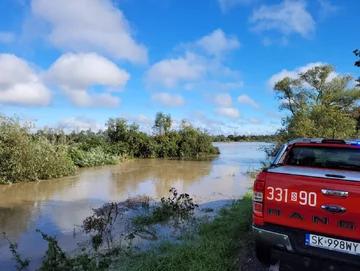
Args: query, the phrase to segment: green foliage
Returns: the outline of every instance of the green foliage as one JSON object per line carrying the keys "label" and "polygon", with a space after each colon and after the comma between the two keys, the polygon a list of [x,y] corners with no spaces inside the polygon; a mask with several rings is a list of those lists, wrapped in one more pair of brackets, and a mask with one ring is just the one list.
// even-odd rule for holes
{"label": "green foliage", "polygon": [[232,135],[227,135],[229,136],[221,135],[213,135],[212,137],[212,141],[215,142],[274,142],[276,137],[275,135],[239,135],[236,134]]}
{"label": "green foliage", "polygon": [[135,226],[140,227],[162,222],[166,221],[172,218],[178,222],[180,220],[187,219],[194,214],[194,209],[199,207],[194,203],[192,198],[186,193],[179,194],[175,188],[171,188],[169,191],[172,195],[167,198],[163,197],[161,200],[160,206],[157,206],[153,211],[151,215],[141,215],[134,218],[132,222]]}
{"label": "green foliage", "polygon": [[22,125],[19,119],[0,116],[0,183],[12,183],[28,181],[36,181],[40,179],[47,179],[56,178],[73,174],[76,169],[72,161],[67,154],[68,151],[67,146],[52,143],[46,138],[41,136],[35,137],[30,135],[31,125],[26,123]]}
{"label": "green foliage", "polygon": [[156,133],[162,135],[168,133],[169,129],[170,130],[172,123],[172,119],[170,114],[168,115],[166,115],[162,112],[158,112],[156,115],[154,124],[153,129],[155,132]]}
{"label": "green foliage", "polygon": [[85,233],[93,233],[91,240],[93,248],[97,251],[103,243],[104,239],[106,240],[109,247],[111,247],[113,239],[112,232],[113,226],[120,212],[119,207],[117,203],[109,203],[98,209],[93,209],[93,215],[86,218],[83,222],[83,228]]}
{"label": "green foliage", "polygon": [[[357,49],[352,52],[356,55],[354,56],[356,56],[360,58],[360,51]],[[360,60],[357,60],[354,65],[357,67],[360,67]],[[357,82],[357,86],[360,87],[360,77],[356,80]]]}
{"label": "green foliage", "polygon": [[5,232],[3,232],[4,238],[8,241],[10,250],[13,256],[13,258],[16,262],[17,265],[15,267],[18,271],[25,270],[29,265],[29,259],[27,258],[23,260],[21,257],[21,255],[17,252],[18,246],[18,244],[16,243],[12,243],[6,236]]}
{"label": "green foliage", "polygon": [[87,253],[83,248],[82,252],[74,257],[71,257],[64,252],[58,244],[56,238],[48,235],[44,233],[39,230],[35,230],[42,235],[43,239],[48,242],[48,248],[46,252],[41,267],[37,270],[42,271],[46,271],[50,270],[55,271],[87,271],[104,270],[108,269],[109,265],[108,258],[102,255],[98,255]]}
{"label": "green foliage", "polygon": [[[234,201],[229,209],[224,209],[220,212],[220,216],[211,221],[204,222],[200,226],[199,232],[197,232],[190,238],[180,244],[164,243],[157,249],[153,249],[148,252],[140,253],[130,258],[126,259],[121,258],[114,264],[117,270],[134,270],[138,271],[143,270],[157,270],[161,271],[182,269],[192,271],[233,270],[234,257],[239,256],[234,253],[246,249],[246,235],[251,234],[252,212],[252,198],[251,194],[247,194],[242,200]],[[242,238],[238,241],[240,234]]]}
{"label": "green foliage", "polygon": [[283,119],[283,128],[277,131],[276,144],[272,150],[267,151],[273,155],[284,142],[293,138],[301,137],[340,138],[355,138],[360,122],[355,119],[355,112],[359,112],[357,104],[360,99],[360,89],[349,87],[353,79],[350,75],[331,77],[335,67],[328,65],[324,66],[318,66],[299,74],[298,79],[292,79],[287,77],[276,83],[274,89],[278,100],[281,101],[280,110],[285,110],[290,114]]}
{"label": "green foliage", "polygon": [[87,151],[75,148],[71,148],[69,151],[69,155],[73,161],[76,166],[81,167],[90,167],[97,166],[110,165],[114,165],[119,163],[121,158],[120,156],[110,154],[105,152],[101,146],[99,146],[94,148]]}
{"label": "green foliage", "polygon": [[193,157],[202,156],[208,154],[216,154],[220,151],[212,145],[212,138],[208,135],[207,131],[203,131],[198,128],[194,128],[188,121],[184,120],[183,119],[179,133],[180,137],[178,153],[178,157]]}

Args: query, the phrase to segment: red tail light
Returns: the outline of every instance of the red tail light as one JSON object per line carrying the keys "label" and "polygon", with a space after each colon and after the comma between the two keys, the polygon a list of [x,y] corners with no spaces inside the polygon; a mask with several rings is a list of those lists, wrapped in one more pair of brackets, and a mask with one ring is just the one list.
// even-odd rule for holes
{"label": "red tail light", "polygon": [[263,215],[263,207],[265,187],[265,177],[266,173],[262,172],[260,172],[256,179],[254,183],[253,192],[253,212],[254,216],[261,217],[262,219]]}

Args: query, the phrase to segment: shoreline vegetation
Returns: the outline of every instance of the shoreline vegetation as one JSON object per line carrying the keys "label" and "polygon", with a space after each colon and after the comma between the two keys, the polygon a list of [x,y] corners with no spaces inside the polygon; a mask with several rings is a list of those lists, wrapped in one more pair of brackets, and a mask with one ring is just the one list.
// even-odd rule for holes
{"label": "shoreline vegetation", "polygon": [[[148,196],[141,196],[118,203],[108,203],[97,209],[93,210],[93,215],[86,218],[77,233],[87,234],[89,241],[79,245],[78,253],[71,255],[61,249],[56,239],[40,231],[36,230],[47,243],[48,247],[37,270],[69,271],[74,270],[132,270],[136,271],[145,270],[175,270],[180,268],[186,270],[233,270],[242,262],[246,263],[245,255],[251,232],[252,210],[252,195],[248,192],[242,199],[234,200],[222,208],[216,214],[212,208],[200,208],[187,193],[179,194],[176,189],[172,188],[169,196],[154,204]],[[10,247],[17,270],[28,270],[32,263],[29,259],[18,253],[18,246],[6,237]],[[172,241],[167,238],[161,238],[161,234],[158,230],[157,225],[161,228],[168,226],[172,232]],[[130,224],[120,235],[116,230],[119,221],[124,221]],[[139,239],[151,240],[150,246],[145,249],[135,243]],[[128,218],[124,214],[130,210],[143,210],[136,217]],[[212,216],[206,215],[214,212]],[[242,233],[240,239],[238,233]]]}
{"label": "shoreline vegetation", "polygon": [[194,127],[184,119],[179,129],[173,130],[171,116],[158,112],[153,127],[153,135],[149,135],[143,132],[139,131],[139,127],[136,123],[128,124],[126,120],[121,118],[111,118],[107,121],[105,130],[96,132],[90,130],[84,131],[74,131],[68,134],[61,129],[46,128],[34,132],[34,124],[23,122],[17,118],[0,115],[0,184],[6,184],[59,178],[75,174],[77,168],[119,164],[118,163],[127,159],[138,158],[192,158],[216,155],[220,154],[219,149],[212,145],[212,138],[206,131]]}

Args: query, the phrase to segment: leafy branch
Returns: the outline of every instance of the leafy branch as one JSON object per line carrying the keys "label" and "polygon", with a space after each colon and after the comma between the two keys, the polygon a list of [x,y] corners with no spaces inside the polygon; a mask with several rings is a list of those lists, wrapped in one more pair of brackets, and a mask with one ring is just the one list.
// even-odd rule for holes
{"label": "leafy branch", "polygon": [[17,250],[18,248],[18,244],[16,243],[12,243],[7,237],[5,232],[3,232],[4,237],[9,243],[9,247],[14,259],[17,263],[18,265],[14,266],[16,267],[18,271],[23,270],[24,270],[29,266],[29,262],[30,263],[28,258],[26,258],[23,260],[22,260],[20,255]]}

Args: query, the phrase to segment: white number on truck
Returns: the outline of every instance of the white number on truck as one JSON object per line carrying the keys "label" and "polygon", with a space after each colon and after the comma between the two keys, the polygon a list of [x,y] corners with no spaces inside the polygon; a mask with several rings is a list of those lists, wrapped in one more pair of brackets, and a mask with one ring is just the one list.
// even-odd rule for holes
{"label": "white number on truck", "polygon": [[267,200],[271,200],[270,201],[274,200],[278,202],[286,202],[290,201],[299,203],[301,205],[308,205],[312,207],[315,207],[317,203],[317,194],[314,192],[301,191],[299,192],[291,191],[290,194],[288,189],[276,188],[269,186],[268,188],[267,186],[268,193]]}

